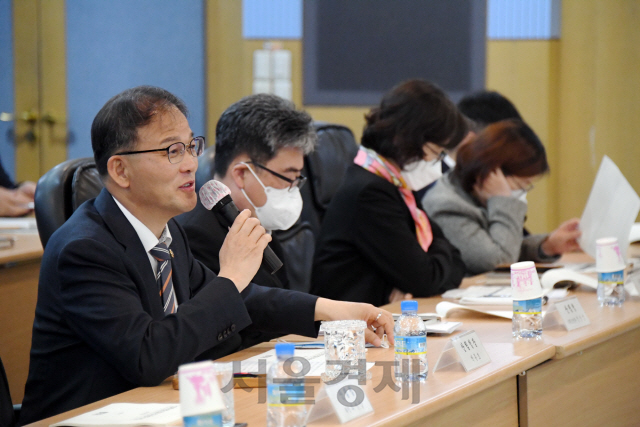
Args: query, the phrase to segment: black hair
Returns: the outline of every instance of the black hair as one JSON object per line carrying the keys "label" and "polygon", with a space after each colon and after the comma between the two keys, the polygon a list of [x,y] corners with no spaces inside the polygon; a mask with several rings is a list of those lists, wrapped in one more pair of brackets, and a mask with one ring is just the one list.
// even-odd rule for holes
{"label": "black hair", "polygon": [[494,91],[481,91],[466,96],[461,99],[458,104],[458,108],[462,114],[475,122],[480,130],[490,124],[507,119],[515,119],[522,120],[521,115],[511,101],[499,93]]}
{"label": "black hair", "polygon": [[305,112],[296,109],[294,104],[275,95],[267,94],[255,94],[244,98],[228,107],[221,116],[216,127],[216,135],[214,165],[215,174],[225,176],[232,160],[241,154],[246,154],[252,161],[264,164],[274,157],[281,148],[290,147],[300,148],[305,155],[311,152],[315,147],[317,136],[313,126],[311,117]]}
{"label": "black hair", "polygon": [[384,95],[379,106],[372,109],[366,116],[366,124],[361,141],[363,146],[372,149],[382,156],[395,162],[402,168],[408,163],[424,158],[423,146],[428,141],[447,149],[454,149],[468,133],[467,123],[464,118],[442,90],[434,84],[423,80],[415,79],[406,81],[396,86]]}
{"label": "black hair", "polygon": [[139,86],[124,91],[113,97],[100,109],[93,121],[91,129],[91,139],[95,162],[99,173],[103,178],[108,175],[107,164],[109,158],[118,152],[133,149],[138,136],[138,129],[150,123],[154,116],[160,111],[167,111],[174,107],[187,117],[188,113],[186,106],[178,97],[163,89],[151,86]]}

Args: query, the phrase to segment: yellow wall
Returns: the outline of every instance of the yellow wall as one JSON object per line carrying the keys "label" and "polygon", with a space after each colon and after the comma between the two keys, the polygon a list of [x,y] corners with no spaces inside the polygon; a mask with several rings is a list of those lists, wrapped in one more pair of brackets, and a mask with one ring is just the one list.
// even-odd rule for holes
{"label": "yellow wall", "polygon": [[[551,173],[539,182],[529,196],[528,228],[534,232],[549,231],[568,218],[581,215],[602,156],[606,153],[616,162],[633,187],[640,190],[640,145],[636,142],[640,131],[640,0],[564,0],[562,4],[561,35],[560,40],[518,41],[487,41],[487,88],[500,91],[514,102],[523,116],[540,136],[547,149]],[[209,128],[212,135],[218,116],[231,103],[251,93],[252,51],[263,47],[264,40],[243,40],[241,36],[241,3],[211,0],[208,4],[208,28],[218,28],[208,36]],[[369,108],[356,107],[303,106],[315,119],[344,124],[350,128],[359,140],[364,124],[363,116]],[[302,102],[302,41],[286,41],[283,47],[293,52],[293,101],[300,106]]]}
{"label": "yellow wall", "polygon": [[503,93],[513,101],[526,119],[539,134],[547,146],[552,173],[531,193],[528,226],[535,231],[550,230],[567,218],[581,215],[602,157],[606,154],[612,158],[635,189],[640,191],[640,169],[637,165],[640,153],[640,144],[635,143],[640,133],[640,0],[563,0],[561,40],[555,41],[488,41],[487,70],[487,87]]}
{"label": "yellow wall", "polygon": [[537,133],[545,145],[551,173],[535,184],[535,187],[528,196],[529,206],[526,227],[533,232],[543,232],[554,227],[556,208],[555,191],[558,165],[557,152],[557,130],[558,126],[557,99],[557,78],[559,41],[488,41],[487,46],[487,89],[496,90],[511,100],[517,107],[523,117]]}

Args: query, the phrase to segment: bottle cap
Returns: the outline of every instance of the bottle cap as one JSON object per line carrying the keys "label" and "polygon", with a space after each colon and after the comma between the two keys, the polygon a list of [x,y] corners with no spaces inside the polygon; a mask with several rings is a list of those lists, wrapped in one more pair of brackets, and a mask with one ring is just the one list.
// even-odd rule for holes
{"label": "bottle cap", "polygon": [[618,271],[624,269],[626,265],[621,254],[618,243],[617,238],[613,237],[604,237],[596,240],[596,271],[600,273],[605,273]]}
{"label": "bottle cap", "polygon": [[512,264],[510,268],[511,272],[511,280],[512,296],[514,300],[527,300],[542,297],[542,290],[538,274],[534,262],[530,261],[525,261]]}
{"label": "bottle cap", "polygon": [[418,305],[417,301],[413,300],[407,300],[401,302],[401,311],[417,311],[418,307]]}
{"label": "bottle cap", "polygon": [[295,344],[291,343],[279,343],[275,345],[276,356],[294,356]]}

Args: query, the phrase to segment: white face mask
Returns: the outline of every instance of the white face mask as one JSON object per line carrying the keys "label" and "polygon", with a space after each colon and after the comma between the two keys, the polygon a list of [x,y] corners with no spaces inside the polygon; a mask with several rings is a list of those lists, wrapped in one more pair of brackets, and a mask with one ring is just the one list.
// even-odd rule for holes
{"label": "white face mask", "polygon": [[511,196],[520,200],[525,203],[527,203],[527,193],[525,190],[521,189],[516,189],[518,190],[512,190],[511,192]]}
{"label": "white face mask", "polygon": [[303,202],[298,187],[278,189],[271,187],[266,187],[251,168],[247,165],[250,171],[262,186],[267,197],[266,203],[261,207],[256,207],[242,188],[241,190],[249,202],[255,209],[256,215],[265,229],[270,230],[287,230],[296,222],[301,213]]}
{"label": "white face mask", "polygon": [[405,166],[401,173],[402,176],[410,188],[415,191],[419,190],[434,182],[442,176],[442,166],[440,161],[436,162],[430,161],[420,160],[406,165]]}

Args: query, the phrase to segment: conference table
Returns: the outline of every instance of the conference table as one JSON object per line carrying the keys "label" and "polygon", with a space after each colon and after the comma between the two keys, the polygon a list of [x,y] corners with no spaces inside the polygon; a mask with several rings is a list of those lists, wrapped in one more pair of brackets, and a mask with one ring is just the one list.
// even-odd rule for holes
{"label": "conference table", "polygon": [[[635,405],[640,389],[640,297],[629,297],[622,307],[599,307],[595,291],[580,285],[569,294],[576,297],[590,320],[590,325],[569,332],[561,323],[545,328],[540,339],[518,340],[512,338],[510,320],[481,314],[461,311],[453,312],[447,320],[462,322],[462,326],[451,335],[428,336],[428,380],[409,388],[394,390],[390,363],[394,358],[393,349],[368,348],[367,362],[377,362],[363,388],[374,409],[373,413],[349,422],[347,426],[377,426],[424,425],[525,426],[574,425],[587,426],[640,425],[640,416]],[[437,360],[451,337],[470,331],[476,332],[491,359],[490,363],[467,373],[459,362],[434,371]],[[33,424],[37,426],[46,426],[114,402],[179,402],[179,394],[168,380],[156,387],[138,388]],[[256,389],[234,389],[236,420],[252,426],[266,426],[265,390]],[[222,360],[243,360],[273,348],[274,342],[261,344],[228,356]],[[442,297],[419,299],[419,312],[434,312]],[[339,424],[337,416],[332,414],[308,425],[314,426],[331,426]],[[466,278],[462,286],[489,284],[488,275]],[[584,261],[585,255],[563,258],[562,262]],[[318,397],[320,380],[308,384]],[[399,312],[400,302],[384,307],[393,312]],[[310,340],[304,337],[289,336],[282,338],[287,341]]]}
{"label": "conference table", "polygon": [[36,229],[19,231],[6,229],[0,231],[0,236],[14,239],[13,247],[0,250],[0,299],[2,306],[0,313],[0,357],[4,365],[14,403],[20,403],[23,398],[25,384],[27,379],[32,330],[36,304],[38,279],[43,249]]}

